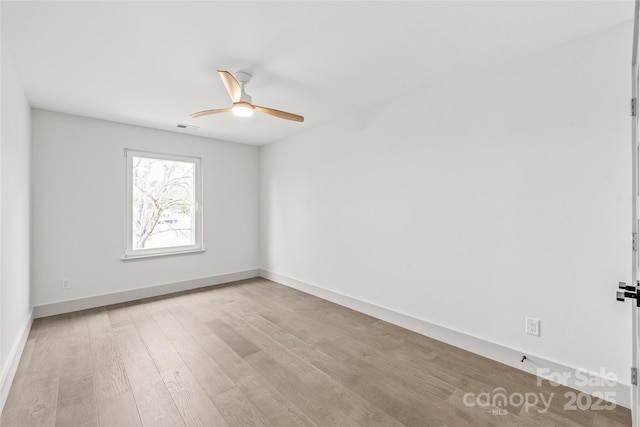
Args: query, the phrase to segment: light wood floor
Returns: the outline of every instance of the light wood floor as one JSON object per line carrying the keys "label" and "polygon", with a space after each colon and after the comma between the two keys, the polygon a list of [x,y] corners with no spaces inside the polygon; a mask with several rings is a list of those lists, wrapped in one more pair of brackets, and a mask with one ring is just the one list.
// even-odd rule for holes
{"label": "light wood floor", "polygon": [[[611,410],[564,410],[566,388],[544,384],[538,387],[534,376],[311,296],[259,278],[222,286],[35,320],[0,422],[2,426],[247,426],[378,426],[461,426],[518,425],[529,426],[630,426],[630,412],[622,407]],[[542,392],[547,400],[553,395],[548,412],[540,413],[542,406],[527,408],[515,399],[507,406],[473,407],[466,405],[482,393],[496,394],[501,386],[507,396]]]}

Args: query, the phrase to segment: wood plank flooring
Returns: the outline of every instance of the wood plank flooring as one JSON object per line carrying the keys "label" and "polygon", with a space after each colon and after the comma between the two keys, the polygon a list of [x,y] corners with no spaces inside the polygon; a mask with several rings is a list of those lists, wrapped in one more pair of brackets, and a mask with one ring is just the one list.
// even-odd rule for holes
{"label": "wood plank flooring", "polygon": [[[51,426],[210,426],[631,426],[630,411],[621,407],[604,410],[611,405],[601,402],[601,408],[566,411],[568,388],[537,384],[534,376],[264,279],[252,279],[225,285],[35,320],[0,420],[2,427]],[[542,403],[530,408],[513,399],[500,406],[470,406],[481,393],[496,394],[499,387],[506,396],[536,392],[551,402],[547,411]]]}

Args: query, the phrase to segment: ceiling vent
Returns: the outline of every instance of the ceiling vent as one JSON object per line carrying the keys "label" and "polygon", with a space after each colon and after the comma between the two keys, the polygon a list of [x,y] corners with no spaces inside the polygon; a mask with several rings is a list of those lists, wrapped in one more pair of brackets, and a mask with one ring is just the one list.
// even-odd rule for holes
{"label": "ceiling vent", "polygon": [[187,129],[195,131],[199,129],[199,127],[197,126],[180,123],[177,123],[176,127],[182,129]]}

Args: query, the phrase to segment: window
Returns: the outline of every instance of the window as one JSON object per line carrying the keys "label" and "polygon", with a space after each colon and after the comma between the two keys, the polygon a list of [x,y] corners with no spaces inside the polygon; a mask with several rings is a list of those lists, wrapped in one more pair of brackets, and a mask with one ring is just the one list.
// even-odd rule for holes
{"label": "window", "polygon": [[125,258],[134,258],[199,251],[203,250],[202,241],[201,188],[201,162],[199,158],[126,150],[126,213]]}

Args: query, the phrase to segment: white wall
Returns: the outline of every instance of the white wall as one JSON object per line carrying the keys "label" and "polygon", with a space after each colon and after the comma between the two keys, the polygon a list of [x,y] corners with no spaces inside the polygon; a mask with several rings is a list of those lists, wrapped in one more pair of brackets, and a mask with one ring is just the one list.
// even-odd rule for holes
{"label": "white wall", "polygon": [[30,140],[31,111],[17,74],[13,66],[10,53],[3,40],[1,54],[1,60],[0,179],[0,366],[0,408],[2,407],[22,349],[23,340],[31,321],[30,287],[30,160],[31,145]]}
{"label": "white wall", "polygon": [[[35,307],[48,304],[215,276],[258,268],[258,178],[259,150],[255,147],[46,111],[33,110],[33,213],[32,300]],[[202,157],[205,253],[122,261],[124,234],[125,173],[124,148]],[[71,278],[72,290],[61,290],[62,278]]]}
{"label": "white wall", "polygon": [[[630,92],[631,24],[626,24],[549,50],[529,59],[479,75],[460,77],[400,100],[262,148],[261,155],[261,269],[360,300],[571,367],[614,372],[627,384],[630,364],[630,305],[616,302],[614,296],[618,280],[630,280]],[[525,315],[541,319],[541,337],[524,334]]]}

